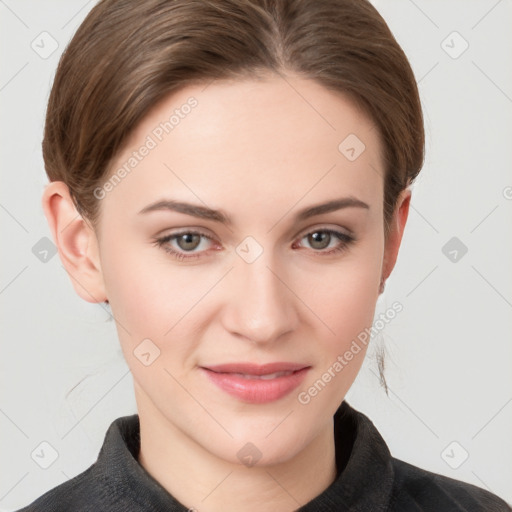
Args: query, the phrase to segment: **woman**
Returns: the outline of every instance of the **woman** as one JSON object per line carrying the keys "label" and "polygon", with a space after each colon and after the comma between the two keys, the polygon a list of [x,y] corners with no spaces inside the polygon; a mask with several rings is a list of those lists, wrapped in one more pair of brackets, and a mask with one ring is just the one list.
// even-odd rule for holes
{"label": "woman", "polygon": [[122,349],[133,376],[138,413],[112,422],[97,461],[88,470],[44,494],[24,511],[81,510],[315,511],[320,510],[511,510],[503,500],[483,489],[429,472],[394,458],[371,421],[344,400],[364,360],[377,299],[394,267],[408,215],[412,183],[422,168],[424,153],[423,119],[415,78],[404,54],[378,12],[367,1],[176,0],[104,0],[93,9],[77,31],[60,62],[49,101],[43,146],[46,170],[51,182],[44,191],[43,206],[61,259],[77,293],[88,302],[108,302],[115,320]]}

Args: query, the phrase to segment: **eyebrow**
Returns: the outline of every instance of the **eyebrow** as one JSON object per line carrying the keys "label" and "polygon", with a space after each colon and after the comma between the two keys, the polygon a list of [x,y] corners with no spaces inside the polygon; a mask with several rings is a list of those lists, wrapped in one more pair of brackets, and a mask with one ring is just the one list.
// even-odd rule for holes
{"label": "eyebrow", "polygon": [[[207,220],[210,220],[231,226],[233,223],[232,219],[225,213],[220,210],[216,210],[201,206],[169,199],[164,199],[144,207],[138,214],[144,214],[155,211],[169,210]],[[353,207],[371,209],[368,204],[352,196],[332,200],[305,208],[299,211],[294,218],[297,223],[311,217],[345,208]]]}

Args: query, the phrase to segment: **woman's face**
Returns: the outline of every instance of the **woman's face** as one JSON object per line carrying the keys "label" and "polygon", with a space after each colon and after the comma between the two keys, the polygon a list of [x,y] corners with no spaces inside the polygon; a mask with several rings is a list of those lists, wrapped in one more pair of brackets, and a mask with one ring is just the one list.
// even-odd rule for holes
{"label": "woman's face", "polygon": [[[102,280],[116,323],[124,355],[133,375],[139,413],[152,421],[176,429],[211,453],[227,461],[240,462],[239,449],[250,442],[259,450],[260,465],[288,460],[332,424],[332,417],[362,366],[366,345],[337,371],[332,370],[360,333],[372,324],[384,260],[382,150],[376,128],[350,101],[307,79],[272,77],[265,81],[216,81],[207,86],[189,86],[157,105],[139,125],[111,168],[115,177],[96,193],[101,199],[98,238]],[[210,367],[231,363],[267,364],[287,362],[307,369],[294,376],[264,380],[217,373],[216,384]],[[335,201],[342,201],[332,209],[320,207]],[[181,203],[175,210],[164,205],[168,202]],[[320,380],[316,393],[307,391]],[[222,379],[230,392],[218,384]],[[331,368],[331,379],[324,377]]]}

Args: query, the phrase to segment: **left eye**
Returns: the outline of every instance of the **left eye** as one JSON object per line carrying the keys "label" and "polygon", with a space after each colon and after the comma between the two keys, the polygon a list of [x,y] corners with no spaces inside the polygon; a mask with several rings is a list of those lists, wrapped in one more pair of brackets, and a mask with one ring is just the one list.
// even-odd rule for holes
{"label": "left eye", "polygon": [[[342,246],[350,243],[353,239],[352,237],[344,233],[328,229],[323,230],[317,230],[309,233],[302,237],[302,239],[307,239],[308,243],[315,249],[322,250],[328,248],[331,242],[334,241],[342,242]],[[339,246],[335,246],[335,248],[339,248]]]}
{"label": "left eye", "polygon": [[[205,238],[212,241],[212,238],[200,232],[187,231],[184,232],[168,235],[161,238],[157,238],[155,242],[158,246],[163,248],[167,252],[179,259],[192,258],[198,257],[199,255],[194,253],[190,254],[184,254],[189,253],[199,247],[201,243],[201,238]],[[178,246],[178,251],[171,246],[170,241],[176,242]],[[186,252],[184,253],[179,251],[180,250]]]}
{"label": "left eye", "polygon": [[[211,237],[203,233],[194,231],[183,231],[185,232],[171,234],[154,240],[155,245],[162,248],[176,258],[180,260],[198,258],[204,250],[195,250],[201,247],[201,243],[202,239],[213,241]],[[312,248],[319,254],[326,255],[344,251],[356,239],[345,233],[329,229],[322,229],[309,232],[298,240],[306,239]],[[332,246],[330,243],[334,241],[339,243]],[[171,242],[176,243],[175,247],[172,246]]]}

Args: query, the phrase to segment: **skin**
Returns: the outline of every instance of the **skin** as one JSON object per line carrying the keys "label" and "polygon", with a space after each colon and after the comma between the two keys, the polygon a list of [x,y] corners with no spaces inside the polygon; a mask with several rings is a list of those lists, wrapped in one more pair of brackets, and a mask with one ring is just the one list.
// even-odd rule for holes
{"label": "skin", "polygon": [[[311,80],[290,76],[284,79],[273,75],[263,80],[217,81],[209,85],[188,86],[157,104],[135,130],[112,166],[112,172],[122,166],[158,124],[194,95],[199,104],[100,202],[100,220],[97,232],[76,212],[64,182],[51,182],[44,191],[43,207],[61,259],[79,296],[90,302],[109,301],[123,351],[132,374],[141,427],[140,464],[185,506],[204,511],[293,511],[325,490],[336,477],[333,417],[361,367],[366,350],[362,350],[306,405],[299,403],[297,394],[309,388],[347,349],[360,332],[372,325],[380,283],[390,275],[396,260],[408,214],[411,192],[408,188],[399,196],[388,239],[384,239],[382,146],[376,126],[343,95],[331,92]],[[209,382],[197,366],[249,360],[258,364],[276,361],[300,362],[312,366],[302,386],[273,403],[251,404],[235,399]],[[232,227],[168,210],[138,214],[146,206],[165,197],[222,210],[233,219]],[[200,257],[181,261],[153,243],[153,238],[186,230],[199,230],[214,239],[200,238],[199,247],[190,250]],[[303,208],[350,195],[367,203],[369,208],[348,207],[297,222],[293,215]],[[334,235],[322,245],[306,235],[330,228],[357,237],[342,252],[326,255],[327,250],[344,245]],[[337,147],[352,132],[367,146],[357,160],[349,161]],[[241,258],[235,248],[251,235],[264,251],[252,264]],[[133,354],[138,345],[148,337],[161,353],[148,367]],[[252,467],[243,465],[236,454],[249,441],[261,451],[261,459]],[[187,246],[176,239],[166,244],[187,255]]]}

